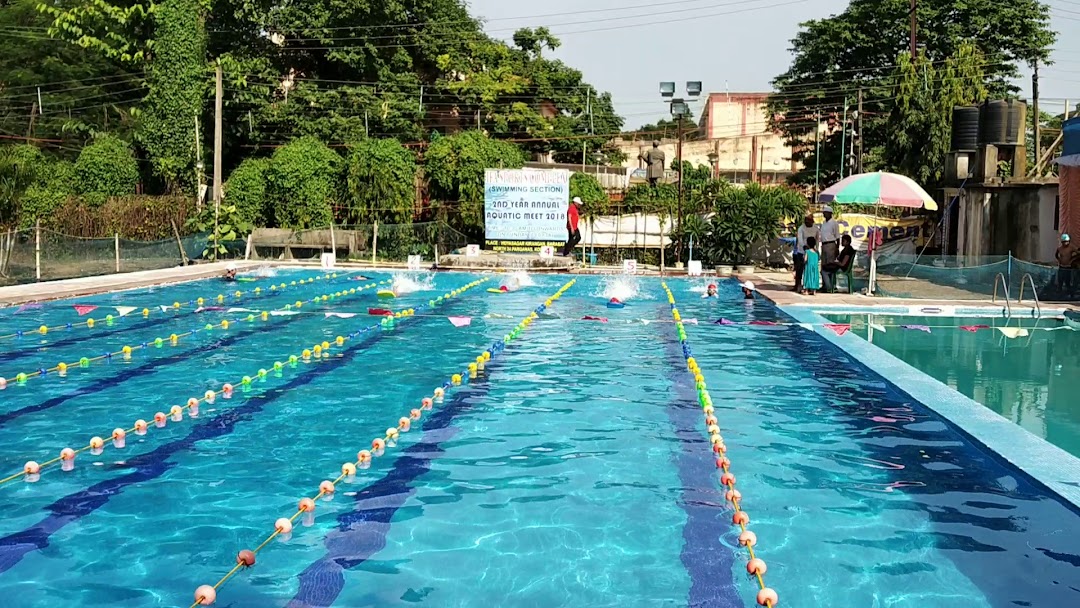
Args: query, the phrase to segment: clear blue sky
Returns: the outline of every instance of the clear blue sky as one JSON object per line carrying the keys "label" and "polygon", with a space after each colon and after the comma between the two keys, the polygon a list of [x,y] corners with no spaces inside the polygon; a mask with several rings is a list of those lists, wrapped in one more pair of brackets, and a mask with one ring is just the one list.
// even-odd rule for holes
{"label": "clear blue sky", "polygon": [[[843,0],[761,0],[593,0],[548,0],[540,4],[515,0],[468,0],[474,15],[487,19],[486,30],[495,37],[508,39],[515,28],[547,25],[564,45],[553,55],[583,72],[589,82],[613,95],[616,108],[631,129],[665,116],[668,110],[658,95],[658,83],[663,80],[677,81],[680,92],[686,80],[701,80],[705,91],[770,91],[769,82],[790,64],[789,42],[802,21],[841,12],[848,0]],[[1061,113],[1064,98],[1071,98],[1073,107],[1080,101],[1080,0],[1048,0],[1053,10],[1052,26],[1060,33],[1054,57],[1057,64],[1043,69],[1041,91],[1044,110]],[[1025,71],[1026,79],[1019,83],[1025,97],[1030,96],[1030,73]],[[695,116],[700,115],[700,103],[694,106]]]}

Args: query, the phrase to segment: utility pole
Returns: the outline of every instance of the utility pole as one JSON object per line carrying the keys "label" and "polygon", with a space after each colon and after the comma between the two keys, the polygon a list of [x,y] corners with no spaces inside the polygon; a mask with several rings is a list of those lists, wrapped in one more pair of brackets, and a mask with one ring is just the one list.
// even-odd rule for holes
{"label": "utility pole", "polygon": [[219,244],[218,239],[218,227],[222,194],[222,135],[223,86],[222,82],[223,76],[220,61],[216,63],[215,74],[215,121],[213,195],[215,209],[214,218],[214,260],[218,259]]}
{"label": "utility pole", "polygon": [[195,141],[196,163],[195,167],[197,206],[197,210],[201,211],[203,207],[202,186],[203,188],[203,171],[204,167],[201,154],[200,127],[199,116],[195,115]]}
{"label": "utility pole", "polygon": [[814,139],[815,137],[815,159],[816,163],[815,172],[814,195],[813,202],[817,205],[818,200],[820,173],[820,162],[821,158],[820,141],[820,110],[815,113]]}
{"label": "utility pole", "polygon": [[864,140],[863,123],[863,89],[858,89],[858,105],[856,123],[858,143],[856,162],[856,167],[857,173],[863,173],[864,169],[863,164],[863,158],[864,154],[863,147]]}
{"label": "utility pole", "polygon": [[910,53],[911,59],[914,60],[917,55],[917,0],[910,0],[910,33],[909,37]]}
{"label": "utility pole", "polygon": [[684,182],[683,179],[683,164],[682,160],[683,152],[683,118],[680,113],[676,118],[677,122],[677,152],[678,174],[678,187],[677,210],[679,236],[678,245],[676,249],[676,263],[681,264],[682,242],[683,210]]}
{"label": "utility pole", "polygon": [[1039,103],[1039,65],[1037,60],[1033,64],[1032,86],[1033,114],[1034,140],[1034,156],[1038,166],[1038,161],[1041,157],[1041,137]]}
{"label": "utility pole", "polygon": [[844,169],[846,164],[846,148],[847,126],[849,106],[847,96],[845,99],[841,119],[842,137],[840,151],[841,155],[840,166],[840,179],[844,179]]}

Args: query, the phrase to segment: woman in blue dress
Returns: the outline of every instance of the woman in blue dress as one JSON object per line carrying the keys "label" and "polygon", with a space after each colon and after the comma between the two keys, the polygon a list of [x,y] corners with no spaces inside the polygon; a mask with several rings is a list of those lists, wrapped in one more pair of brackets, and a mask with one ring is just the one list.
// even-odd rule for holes
{"label": "woman in blue dress", "polygon": [[814,295],[816,291],[821,288],[820,257],[816,249],[816,239],[813,237],[807,237],[806,241],[805,256],[805,267],[803,275],[803,281],[804,293],[810,295]]}

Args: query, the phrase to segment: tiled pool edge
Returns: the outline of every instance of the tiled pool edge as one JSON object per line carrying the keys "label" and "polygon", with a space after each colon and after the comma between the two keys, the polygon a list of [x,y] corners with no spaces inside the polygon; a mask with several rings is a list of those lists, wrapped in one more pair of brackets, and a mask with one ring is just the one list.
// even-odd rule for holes
{"label": "tiled pool edge", "polygon": [[975,442],[1001,457],[1058,496],[1080,509],[1080,459],[1034,435],[984,406],[904,362],[895,356],[850,332],[840,336],[822,326],[829,321],[806,306],[780,306],[780,310],[802,323],[813,323],[815,332],[853,357],[863,365],[898,387],[903,392],[944,418]]}

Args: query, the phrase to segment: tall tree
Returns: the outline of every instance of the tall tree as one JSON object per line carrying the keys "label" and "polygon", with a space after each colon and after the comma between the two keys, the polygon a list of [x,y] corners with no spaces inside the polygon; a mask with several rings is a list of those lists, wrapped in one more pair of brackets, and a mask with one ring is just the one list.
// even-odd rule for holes
{"label": "tall tree", "polygon": [[[860,88],[864,92],[866,116],[890,116],[896,101],[892,81],[898,55],[908,50],[909,0],[853,0],[841,14],[803,23],[791,46],[794,58],[789,69],[772,80],[776,92],[769,99],[770,120],[794,149],[794,160],[803,162],[805,169],[795,175],[795,182],[814,182],[817,117],[828,125],[822,135],[820,161],[824,184],[837,175],[841,167],[845,101],[852,110]],[[962,46],[973,45],[982,59],[980,82],[967,82],[968,86],[984,85],[987,95],[1004,96],[1013,92],[1009,81],[1018,75],[1018,65],[1038,61],[1046,63],[1056,35],[1049,27],[1049,8],[1037,0],[1017,0],[1003,4],[994,0],[942,0],[935,2],[920,2],[917,8],[919,55],[936,67],[961,55]],[[885,121],[872,120],[863,125],[864,150],[882,149],[891,134]],[[878,168],[891,169],[887,164]]]}

